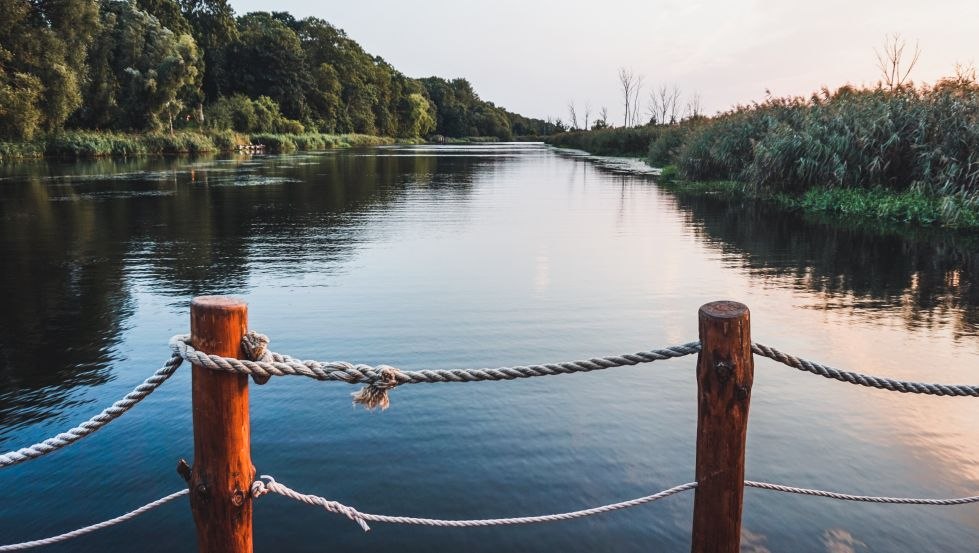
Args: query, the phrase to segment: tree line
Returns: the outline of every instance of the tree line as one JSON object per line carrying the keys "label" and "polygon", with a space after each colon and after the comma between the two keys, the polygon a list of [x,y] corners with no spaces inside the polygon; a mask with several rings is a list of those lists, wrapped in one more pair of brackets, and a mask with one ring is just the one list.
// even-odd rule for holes
{"label": "tree line", "polygon": [[69,128],[137,132],[181,129],[292,133],[357,133],[398,137],[424,137],[436,134],[452,137],[486,136],[504,139],[551,134],[559,130],[553,123],[514,114],[480,98],[466,79],[409,78],[381,58],[367,52],[341,29],[315,17],[298,19],[285,12],[253,12],[238,16],[226,0],[0,0],[0,138],[23,140]]}

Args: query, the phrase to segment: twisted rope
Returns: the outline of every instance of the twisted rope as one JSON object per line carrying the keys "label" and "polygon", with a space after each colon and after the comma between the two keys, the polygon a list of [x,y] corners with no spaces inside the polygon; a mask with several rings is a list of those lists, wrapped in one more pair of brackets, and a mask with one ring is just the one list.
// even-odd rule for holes
{"label": "twisted rope", "polygon": [[0,468],[7,467],[42,456],[67,446],[95,432],[126,412],[151,393],[170,377],[179,366],[183,360],[180,356],[173,355],[164,365],[151,376],[124,397],[87,421],[58,435],[27,447],[0,454]]}
{"label": "twisted rope", "polygon": [[791,367],[828,378],[863,386],[899,392],[943,396],[958,396],[979,397],[979,386],[965,385],[953,385],[925,383],[902,381],[845,371],[793,356],[782,352],[774,348],[753,342],[752,347],[753,353],[769,358]]}
{"label": "twisted rope", "polygon": [[[318,496],[300,493],[274,480],[271,476],[263,475],[261,479],[252,484],[252,494],[255,499],[269,493],[275,493],[299,502],[320,507],[331,513],[342,515],[359,524],[364,531],[370,531],[369,522],[374,522],[456,528],[513,525],[552,522],[575,519],[637,506],[668,497],[697,487],[697,481],[676,486],[648,496],[588,509],[558,514],[510,518],[460,520],[451,520],[382,515],[364,513],[350,506]],[[979,496],[945,499],[930,499],[866,496],[847,494],[752,481],[745,481],[745,486],[774,491],[830,498],[840,500],[888,504],[903,504],[941,506],[959,505],[979,502]]]}
{"label": "twisted rope", "polygon": [[788,486],[763,482],[745,481],[745,486],[780,492],[822,497],[840,500],[888,504],[901,504],[943,506],[959,505],[979,502],[979,496],[944,499],[929,499],[854,495],[835,492]]}
{"label": "twisted rope", "polygon": [[[264,350],[266,360],[258,361],[233,359],[199,352],[192,347],[189,335],[177,335],[170,339],[170,346],[174,354],[193,364],[211,369],[246,374],[265,379],[272,376],[299,375],[323,381],[336,381],[366,384],[365,388],[354,395],[355,401],[370,408],[378,407],[385,408],[388,404],[387,392],[397,385],[423,383],[495,381],[592,371],[681,357],[700,352],[699,341],[660,349],[630,354],[558,363],[495,368],[439,370],[404,371],[385,365],[374,366],[335,361],[325,362],[310,360],[300,361],[289,356]],[[268,337],[249,331],[247,339],[256,344],[268,344]]]}
{"label": "twisted rope", "polygon": [[177,498],[188,494],[189,490],[183,489],[145,505],[118,517],[62,534],[42,539],[0,546],[0,552],[19,551],[41,546],[51,545],[84,535],[104,528],[123,523],[153,509],[161,506]]}
{"label": "twisted rope", "polygon": [[257,498],[268,493],[275,493],[305,504],[321,507],[329,512],[342,515],[358,523],[365,532],[371,530],[366,522],[373,522],[459,528],[531,524],[570,520],[633,507],[655,501],[695,488],[698,483],[692,482],[676,486],[648,496],[588,509],[557,514],[510,518],[462,520],[451,520],[382,515],[363,513],[352,507],[314,495],[303,494],[275,481],[271,476],[262,475],[269,482],[257,481],[252,485],[252,496]]}

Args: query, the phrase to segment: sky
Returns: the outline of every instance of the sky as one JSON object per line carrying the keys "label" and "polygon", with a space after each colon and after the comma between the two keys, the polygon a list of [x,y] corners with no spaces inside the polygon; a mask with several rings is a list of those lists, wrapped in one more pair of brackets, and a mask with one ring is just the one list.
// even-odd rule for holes
{"label": "sky", "polygon": [[645,107],[649,89],[677,85],[684,100],[697,93],[704,113],[711,114],[739,104],[764,99],[768,90],[775,95],[806,95],[825,86],[832,89],[845,84],[873,84],[880,78],[874,53],[888,33],[900,33],[907,41],[909,52],[919,43],[921,56],[911,76],[916,82],[932,82],[953,72],[954,64],[979,62],[979,0],[831,0],[800,2],[792,0],[673,1],[573,0],[453,0],[311,2],[296,0],[231,0],[236,11],[288,11],[297,17],[317,16],[341,28],[369,52],[382,57],[409,77],[466,77],[482,98],[526,116],[567,118],[569,101],[575,101],[580,118],[587,102],[594,113],[606,105],[612,121],[621,123],[623,110],[617,75],[621,66],[645,76],[641,102]]}

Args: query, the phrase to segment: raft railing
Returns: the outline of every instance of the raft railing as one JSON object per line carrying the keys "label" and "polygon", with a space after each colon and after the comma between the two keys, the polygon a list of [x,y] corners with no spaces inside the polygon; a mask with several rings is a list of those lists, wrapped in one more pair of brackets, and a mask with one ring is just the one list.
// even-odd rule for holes
{"label": "raft railing", "polygon": [[[979,503],[979,496],[943,499],[864,496],[745,480],[745,450],[755,355],[766,357],[793,368],[843,382],[897,392],[956,397],[979,397],[979,386],[935,384],[904,381],[850,372],[802,359],[751,341],[749,308],[741,303],[726,301],[707,303],[699,309],[699,341],[631,354],[549,364],[480,369],[401,371],[395,367],[301,360],[268,350],[268,337],[248,330],[246,302],[225,296],[201,296],[191,301],[191,334],[174,336],[169,343],[173,354],[160,369],[124,397],[83,424],[36,444],[0,455],[0,468],[12,466],[59,450],[91,434],[126,412],[166,381],[184,360],[192,364],[194,466],[178,460],[177,470],[187,483],[187,487],[115,518],[52,537],[0,546],[0,552],[18,551],[65,541],[126,521],[188,494],[200,551],[246,553],[252,552],[253,503],[270,492],[344,516],[368,530],[370,522],[448,527],[500,526],[563,521],[638,506],[691,490],[695,491],[691,546],[692,553],[735,553],[739,551],[744,487],[850,501],[941,506]],[[695,480],[640,498],[571,512],[510,518],[459,520],[371,514],[320,496],[300,493],[264,474],[258,478],[251,460],[248,377],[263,385],[273,376],[299,375],[318,380],[364,385],[353,400],[369,409],[388,409],[391,390],[405,384],[495,381],[595,371],[681,357],[697,353],[698,413]]]}

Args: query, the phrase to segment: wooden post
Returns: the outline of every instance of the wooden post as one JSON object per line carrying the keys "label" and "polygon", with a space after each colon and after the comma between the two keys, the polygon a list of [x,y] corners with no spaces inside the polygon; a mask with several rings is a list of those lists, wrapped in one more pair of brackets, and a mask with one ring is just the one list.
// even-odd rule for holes
{"label": "wooden post", "polygon": [[[250,434],[248,376],[216,371],[194,365],[192,380],[194,442],[194,463],[190,475],[190,502],[197,529],[199,551],[209,553],[251,553],[253,549],[252,538],[252,504],[250,488],[256,474],[250,456]],[[191,306],[191,331],[193,347],[199,351],[226,357],[240,358],[242,336],[247,332],[247,306],[244,301],[223,296],[204,296],[193,299]]]}
{"label": "wooden post", "polygon": [[749,310],[744,304],[727,301],[707,303],[699,309],[699,333],[702,346],[697,369],[698,391],[698,427],[696,457],[696,477],[698,484],[695,494],[692,546],[692,553],[738,553],[740,549],[740,533],[742,512],[745,452],[748,414],[753,375]]}

